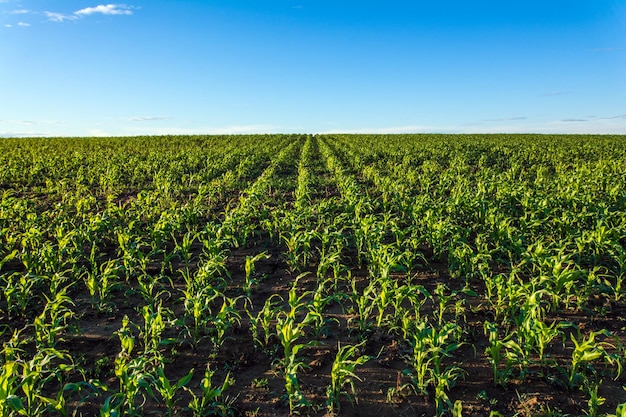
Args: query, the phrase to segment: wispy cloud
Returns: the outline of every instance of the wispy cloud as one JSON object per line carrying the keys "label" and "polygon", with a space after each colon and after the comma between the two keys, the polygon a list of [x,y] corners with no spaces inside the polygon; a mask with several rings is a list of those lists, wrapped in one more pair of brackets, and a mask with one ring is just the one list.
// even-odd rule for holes
{"label": "wispy cloud", "polygon": [[24,22],[19,22],[18,21],[17,26],[23,27],[27,27],[31,26],[31,24]]}
{"label": "wispy cloud", "polygon": [[26,14],[30,13],[30,10],[26,9],[16,9],[18,10],[14,10],[7,13],[11,14],[15,14],[18,15],[22,14]]}
{"label": "wispy cloud", "polygon": [[135,7],[124,4],[107,4],[105,5],[98,5],[93,7],[89,7],[78,10],[70,14],[47,11],[43,12],[49,21],[56,22],[61,22],[73,20],[96,14],[111,15],[132,15]]}
{"label": "wispy cloud", "polygon": [[73,14],[80,16],[83,16],[95,14],[116,15],[132,15],[131,7],[124,4],[108,4],[106,5],[100,5],[93,7],[88,7],[77,11]]}
{"label": "wispy cloud", "polygon": [[5,24],[4,26],[7,28],[12,28],[12,25],[10,24]]}
{"label": "wispy cloud", "polygon": [[73,15],[69,15],[61,13],[47,11],[43,11],[44,15],[47,17],[48,21],[55,22],[62,22],[72,20],[76,20],[77,16]]}
{"label": "wispy cloud", "polygon": [[586,122],[589,120],[585,119],[578,119],[575,118],[571,119],[564,119],[561,121],[566,122]]}
{"label": "wispy cloud", "polygon": [[529,118],[525,116],[514,116],[516,117],[501,118],[489,119],[485,119],[482,121],[489,122],[498,122],[517,121],[526,120]]}
{"label": "wispy cloud", "polygon": [[157,116],[141,116],[137,117],[134,117],[129,120],[139,122],[150,121],[156,121],[165,120],[169,119],[169,117]]}

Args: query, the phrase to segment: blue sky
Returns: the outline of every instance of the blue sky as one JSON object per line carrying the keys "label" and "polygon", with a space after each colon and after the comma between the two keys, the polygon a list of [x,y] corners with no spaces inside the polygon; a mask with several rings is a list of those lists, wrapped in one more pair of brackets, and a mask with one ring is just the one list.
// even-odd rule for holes
{"label": "blue sky", "polygon": [[593,0],[493,1],[353,1],[305,0],[251,1],[130,0],[126,3],[100,3],[96,0],[0,0],[0,136],[76,136],[165,134],[312,132],[445,132],[626,133],[626,1]]}

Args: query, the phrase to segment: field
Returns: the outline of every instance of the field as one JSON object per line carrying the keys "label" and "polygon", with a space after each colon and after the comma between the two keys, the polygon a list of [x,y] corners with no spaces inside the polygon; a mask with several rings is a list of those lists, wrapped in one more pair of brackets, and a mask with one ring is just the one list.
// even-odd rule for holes
{"label": "field", "polygon": [[319,416],[626,416],[626,136],[458,135],[256,135],[244,136],[6,139],[0,140],[0,416],[103,416],[181,415],[186,416],[282,416],[292,414]]}

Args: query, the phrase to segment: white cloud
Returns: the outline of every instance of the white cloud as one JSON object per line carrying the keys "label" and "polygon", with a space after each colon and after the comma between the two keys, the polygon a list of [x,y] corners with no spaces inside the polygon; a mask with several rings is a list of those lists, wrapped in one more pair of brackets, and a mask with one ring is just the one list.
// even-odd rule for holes
{"label": "white cloud", "polygon": [[93,7],[89,7],[79,10],[74,13],[75,15],[82,16],[94,14],[98,13],[108,15],[130,15],[133,13],[130,7],[124,4],[108,4],[106,5],[100,5]]}
{"label": "white cloud", "polygon": [[12,28],[12,25],[10,24],[5,24],[4,26],[7,28]]}
{"label": "white cloud", "polygon": [[146,121],[157,121],[164,120],[168,119],[168,117],[156,116],[141,116],[137,117],[134,117],[129,120],[133,121],[137,121],[139,122]]}
{"label": "white cloud", "polygon": [[111,134],[103,130],[97,129],[93,129],[89,131],[89,136],[94,137],[107,137],[116,136]]}
{"label": "white cloud", "polygon": [[47,17],[49,21],[56,22],[63,22],[67,20],[73,20],[77,19],[77,17],[72,15],[66,15],[61,13],[46,11],[45,10],[44,15]]}
{"label": "white cloud", "polygon": [[47,11],[43,12],[49,21],[56,22],[62,22],[70,20],[75,20],[87,16],[95,14],[114,15],[133,15],[133,7],[123,4],[108,4],[106,5],[100,5],[93,7],[89,7],[78,10],[71,14],[67,14]]}
{"label": "white cloud", "polygon": [[32,26],[28,23],[22,22],[18,22],[17,25],[23,27],[27,27]]}
{"label": "white cloud", "polygon": [[30,13],[30,10],[26,9],[17,9],[19,10],[14,10],[8,13],[11,14],[26,14]]}
{"label": "white cloud", "polygon": [[490,119],[486,119],[483,121],[488,122],[503,122],[512,121],[525,120],[529,118],[525,116],[513,116],[515,117],[500,118]]}

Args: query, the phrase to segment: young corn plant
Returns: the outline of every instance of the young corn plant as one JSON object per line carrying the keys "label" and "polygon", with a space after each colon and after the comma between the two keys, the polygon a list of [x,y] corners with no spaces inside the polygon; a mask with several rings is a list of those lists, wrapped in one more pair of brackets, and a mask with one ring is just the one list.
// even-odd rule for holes
{"label": "young corn plant", "polygon": [[159,394],[165,403],[167,410],[167,415],[170,417],[174,416],[176,401],[179,397],[178,396],[179,391],[187,385],[193,376],[193,369],[186,375],[181,378],[173,385],[167,377],[166,378],[162,365],[158,365],[156,372],[156,376],[152,379],[154,383],[153,387]]}
{"label": "young corn plant", "polygon": [[111,304],[110,299],[112,291],[119,286],[119,279],[120,267],[116,260],[112,259],[104,262],[98,265],[95,252],[95,245],[93,245],[90,257],[91,270],[87,270],[83,273],[82,278],[90,294],[92,307],[101,312],[106,312],[111,310]]}
{"label": "young corn plant", "polygon": [[[72,369],[71,358],[66,354],[53,349],[38,351],[29,361],[22,360],[10,361],[5,364],[8,369],[0,375],[7,385],[0,387],[0,397],[5,397],[0,400],[0,408],[7,416],[18,415],[33,417],[42,415],[52,404],[57,403],[56,399],[44,396],[45,384],[56,378],[60,383],[62,379],[61,374]],[[58,407],[63,415],[66,411],[62,407]],[[13,415],[10,411],[17,413]]]}
{"label": "young corn plant", "polygon": [[572,388],[579,386],[587,380],[587,370],[594,370],[590,366],[591,362],[601,360],[612,365],[617,365],[617,378],[621,374],[622,360],[615,354],[609,354],[605,348],[614,347],[613,345],[605,341],[597,341],[596,337],[600,336],[611,337],[611,334],[606,330],[599,330],[601,331],[591,332],[587,338],[579,334],[577,338],[572,334],[569,336],[574,344],[574,348],[568,378],[568,386]]}
{"label": "young corn plant", "polygon": [[68,327],[68,320],[74,316],[74,313],[69,306],[75,306],[70,297],[66,295],[67,287],[58,292],[55,297],[51,299],[45,294],[46,304],[41,314],[34,319],[33,323],[35,330],[35,341],[39,349],[54,348],[56,344],[58,336]]}
{"label": "young corn plant", "polygon": [[163,284],[162,280],[170,280],[166,277],[156,276],[144,272],[137,274],[137,285],[139,293],[147,304],[155,309],[162,299],[166,299],[170,297],[170,293]]}
{"label": "young corn plant", "polygon": [[211,312],[211,305],[222,296],[223,299],[223,295],[210,285],[202,287],[194,285],[188,285],[182,292],[184,296],[183,301],[186,320],[191,319],[192,325],[185,324],[186,333],[192,337],[192,346],[196,347],[205,336],[204,330],[208,327],[208,322]]}
{"label": "young corn plant", "polygon": [[[145,395],[141,391],[149,391],[151,385],[154,385],[152,377],[146,370],[149,365],[149,361],[142,356],[132,358],[135,345],[135,339],[129,318],[125,316],[122,321],[122,327],[117,333],[120,340],[121,350],[115,360],[114,372],[119,382],[119,388],[118,392],[106,398],[100,410],[101,417],[113,417],[122,415],[135,416],[141,415],[141,409],[142,405],[145,401]],[[140,404],[136,404],[141,397],[143,400]]]}
{"label": "young corn plant", "polygon": [[11,274],[4,275],[2,287],[7,305],[7,313],[9,317],[20,316],[25,316],[32,301],[32,290],[37,287],[43,278],[38,275],[20,273],[16,272]]}
{"label": "young corn plant", "polygon": [[453,404],[446,392],[455,385],[454,384],[457,379],[465,373],[460,367],[449,367],[441,374],[436,377],[434,399],[435,397],[435,404],[436,416],[439,417],[449,412],[453,415],[460,415],[462,406],[458,400]]}
{"label": "young corn plant", "polygon": [[5,361],[0,369],[0,417],[10,416],[12,411],[20,414],[20,410],[24,408],[23,403],[17,395],[19,387],[19,366],[18,362],[14,360]]}
{"label": "young corn plant", "polygon": [[351,284],[352,286],[350,297],[356,307],[356,315],[348,320],[350,324],[356,322],[356,326],[359,333],[363,336],[372,328],[371,318],[376,307],[377,292],[375,280],[371,280],[361,293],[356,287],[356,279],[353,279]]}
{"label": "young corn plant", "polygon": [[[334,415],[335,411],[340,412],[340,399],[342,395],[346,396],[352,404],[357,400],[353,379],[361,380],[355,373],[356,367],[365,363],[371,358],[363,355],[355,358],[359,349],[363,346],[365,342],[351,346],[347,345],[342,347],[340,343],[338,346],[338,351],[334,360],[331,371],[331,384],[326,391],[327,398],[326,403],[329,414]],[[345,389],[346,387],[350,390]]]}
{"label": "young corn plant", "polygon": [[267,252],[263,252],[253,256],[246,256],[245,263],[245,282],[243,286],[243,290],[245,294],[249,297],[251,294],[252,287],[257,284],[259,280],[255,276],[255,265],[257,261],[270,259],[271,255],[267,254]]}
{"label": "young corn plant", "polygon": [[436,397],[443,399],[445,392],[464,371],[456,366],[448,366],[443,369],[442,360],[447,357],[451,357],[453,352],[463,344],[459,341],[460,329],[456,323],[448,323],[440,328],[434,327],[423,320],[413,326],[409,341],[412,347],[413,353],[410,360],[413,369],[407,372],[411,379],[413,389],[419,394],[427,394],[429,385],[436,385]]}
{"label": "young corn plant", "polygon": [[143,342],[144,348],[142,357],[150,364],[157,367],[162,361],[162,354],[160,348],[173,342],[173,339],[163,339],[162,334],[173,321],[169,318],[172,314],[167,308],[163,308],[161,302],[155,307],[149,306],[143,306],[140,311],[144,322],[143,326],[140,330],[139,335]]}
{"label": "young corn plant", "polygon": [[311,240],[316,237],[316,233],[313,231],[301,230],[294,230],[281,233],[280,237],[287,247],[286,257],[286,261],[292,272],[300,272],[309,262],[313,256]]}
{"label": "young corn plant", "polygon": [[305,294],[298,297],[296,292],[297,282],[302,275],[295,280],[289,294],[289,311],[279,311],[276,317],[276,333],[283,349],[283,360],[285,383],[290,411],[293,413],[296,409],[308,406],[310,404],[301,393],[297,374],[305,365],[297,356],[301,349],[311,346],[312,342],[306,343],[296,343],[304,334],[305,327],[315,319],[310,314],[306,314],[302,321],[298,321],[298,313],[306,307]]}
{"label": "young corn plant", "polygon": [[209,314],[208,319],[208,323],[212,324],[214,328],[214,332],[212,333],[211,338],[215,352],[217,352],[224,343],[227,330],[241,323],[241,316],[236,307],[236,304],[240,297],[234,298],[223,296],[223,301],[220,310],[214,313]]}
{"label": "young corn plant", "polygon": [[599,416],[599,407],[605,404],[606,398],[602,397],[597,393],[599,389],[602,384],[602,379],[598,382],[588,382],[587,390],[589,394],[589,399],[587,403],[588,408],[585,412],[585,415],[589,417],[595,417]]}
{"label": "young corn plant", "polygon": [[185,386],[182,387],[193,397],[189,403],[188,406],[194,417],[203,417],[214,416],[231,417],[235,414],[231,401],[224,397],[224,392],[230,388],[235,383],[231,376],[227,374],[221,386],[213,386],[212,381],[215,372],[207,366],[205,373],[200,385],[201,390],[201,394],[197,395],[194,391]]}
{"label": "young corn plant", "polygon": [[[507,342],[500,340],[497,326],[491,322],[485,321],[484,326],[484,331],[488,336],[489,342],[489,346],[486,347],[485,352],[488,356],[488,360],[492,367],[494,385],[504,387],[512,374],[512,363],[506,354]],[[507,358],[504,369],[499,369],[500,364],[504,358]]]}
{"label": "young corn plant", "polygon": [[324,317],[324,312],[329,303],[338,299],[337,295],[326,295],[327,291],[325,287],[330,280],[320,281],[316,289],[313,293],[312,298],[307,306],[308,310],[308,315],[312,318],[314,337],[317,339],[327,336],[327,329],[326,325],[332,320]]}

